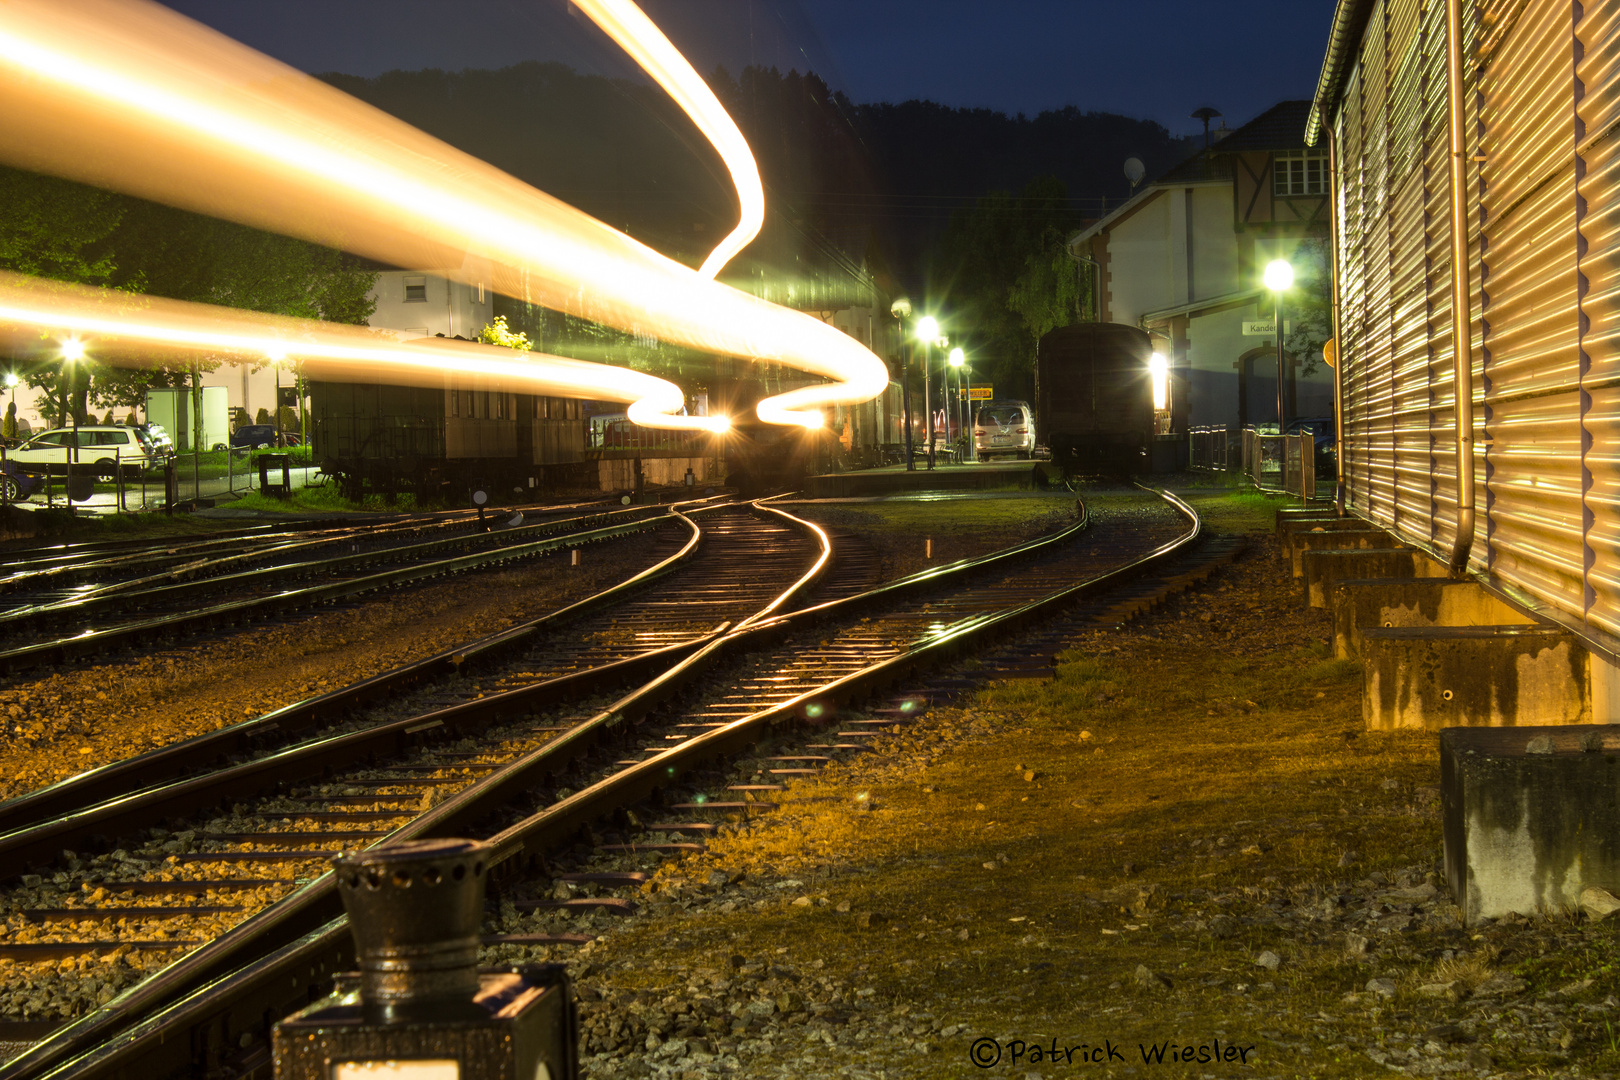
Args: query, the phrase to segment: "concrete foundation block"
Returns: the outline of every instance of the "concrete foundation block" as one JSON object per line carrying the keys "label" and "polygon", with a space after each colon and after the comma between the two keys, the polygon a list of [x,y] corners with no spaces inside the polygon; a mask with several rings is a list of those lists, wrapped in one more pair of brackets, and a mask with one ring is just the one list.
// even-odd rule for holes
{"label": "concrete foundation block", "polygon": [[1570,725],[1534,729],[1455,728],[1441,732],[1441,783],[1447,879],[1468,923],[1512,914],[1557,914],[1578,908],[1582,891],[1592,886],[1620,894],[1620,725]]}
{"label": "concrete foundation block", "polygon": [[1369,731],[1414,728],[1437,730],[1452,727],[1501,727],[1587,723],[1590,719],[1587,650],[1572,633],[1550,625],[1527,626],[1363,628],[1361,639],[1364,720]]}
{"label": "concrete foundation block", "polygon": [[1329,550],[1362,550],[1377,549],[1386,550],[1397,546],[1398,542],[1384,530],[1363,524],[1358,528],[1338,528],[1317,530],[1290,529],[1284,533],[1281,545],[1284,559],[1290,563],[1293,577],[1297,580],[1303,576],[1303,556],[1306,551]]}
{"label": "concrete foundation block", "polygon": [[1340,581],[1368,579],[1404,579],[1416,577],[1445,576],[1448,568],[1410,547],[1385,547],[1381,548],[1356,548],[1314,549],[1302,551],[1301,558],[1304,597],[1309,607],[1326,608],[1334,586]]}
{"label": "concrete foundation block", "polygon": [[1333,618],[1335,656],[1343,660],[1360,656],[1360,634],[1366,628],[1535,625],[1535,620],[1494,595],[1477,582],[1446,577],[1417,577],[1408,579],[1340,580],[1332,588],[1329,607]]}
{"label": "concrete foundation block", "polygon": [[1280,534],[1289,524],[1303,520],[1340,520],[1332,503],[1302,508],[1298,506],[1278,508],[1275,515],[1275,528]]}

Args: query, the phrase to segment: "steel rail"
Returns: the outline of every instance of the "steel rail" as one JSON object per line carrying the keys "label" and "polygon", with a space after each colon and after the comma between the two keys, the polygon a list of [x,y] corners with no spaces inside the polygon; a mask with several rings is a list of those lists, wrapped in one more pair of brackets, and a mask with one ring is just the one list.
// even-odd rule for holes
{"label": "steel rail", "polygon": [[291,542],[268,549],[234,553],[215,559],[197,560],[144,577],[111,583],[63,600],[22,607],[0,614],[0,628],[50,617],[62,618],[91,613],[103,608],[159,602],[172,595],[187,595],[200,588],[215,590],[242,583],[258,584],[279,577],[306,577],[363,565],[406,560],[450,548],[471,546],[484,542],[520,536],[545,536],[603,526],[609,519],[639,516],[664,517],[655,508],[635,507],[590,515],[519,526],[494,533],[465,533],[288,563],[244,569],[193,580],[194,575],[229,564],[252,562],[287,552],[345,542],[348,536],[324,537]]}
{"label": "steel rail", "polygon": [[64,663],[128,643],[131,639],[166,633],[207,623],[248,621],[315,604],[331,602],[372,591],[577,546],[649,529],[668,519],[663,515],[508,547],[382,571],[342,581],[291,589],[248,600],[222,602],[184,612],[149,618],[0,652],[0,674],[37,666]]}
{"label": "steel rail", "polygon": [[672,555],[599,592],[524,623],[448,649],[360,681],[275,710],[257,717],[87,771],[0,804],[0,876],[13,871],[8,846],[21,832],[80,815],[107,801],[130,796],[226,758],[260,749],[267,741],[332,723],[351,710],[432,679],[457,672],[476,661],[493,660],[529,643],[536,637],[616,604],[690,560],[698,549],[699,531],[684,516],[674,515],[691,530],[685,544]]}
{"label": "steel rail", "polygon": [[[0,1070],[0,1080],[51,1077],[151,1076],[173,1067],[220,1066],[225,1061],[188,1062],[199,1028],[212,1029],[211,1047],[235,1045],[238,1034],[247,1038],[238,1068],[264,1063],[263,1026],[304,999],[296,991],[328,976],[352,960],[345,924],[334,908],[330,873],[304,887],[275,917],[270,908],[199,950],[224,947],[225,937],[265,938],[273,916],[281,927],[272,940],[286,943],[269,955],[190,990],[160,1012],[151,1013],[132,1000],[144,983],[47,1041],[63,1049],[42,1056],[46,1043],[28,1055],[39,1063],[24,1070],[22,1058]],[[496,834],[497,860],[510,872],[550,842],[570,836],[590,820],[664,787],[680,772],[752,741],[766,726],[794,719],[807,704],[848,700],[917,667],[948,656],[1097,591],[1122,582],[1181,551],[1200,536],[1197,515],[1174,495],[1160,494],[1193,523],[1188,533],[1131,563],[1005,612],[973,618],[950,632],[780,704],[694,738],[594,785]],[[840,601],[737,629],[707,644],[669,671],[475,787],[526,792],[603,737],[624,729],[717,660],[728,643],[775,636],[791,624],[826,616]],[[452,833],[477,823],[483,811],[459,795],[406,825],[378,843]],[[962,574],[987,563],[983,558],[954,564]],[[91,1049],[82,1050],[99,1033],[119,1032]],[[191,961],[189,956],[154,977],[157,981]],[[1084,519],[1058,536],[1070,537],[1089,523]],[[285,931],[296,926],[303,936],[290,942]],[[937,584],[943,575],[932,570],[923,576]],[[1023,554],[1030,545],[1020,545],[1006,554]],[[119,1021],[114,1013],[143,1012]],[[893,597],[896,589],[872,590]]]}
{"label": "steel rail", "polygon": [[[329,872],[196,949],[83,1018],[68,1025],[21,1056],[0,1066],[0,1078],[35,1076],[71,1055],[81,1054],[143,1014],[232,972],[232,966],[246,963],[254,970],[281,970],[242,956],[313,935],[315,940],[326,940],[319,928],[342,912]],[[592,723],[588,732],[573,728],[515,762],[473,783],[393,832],[383,842],[404,840],[469,826],[530,790],[548,772],[561,767],[617,725],[612,723]],[[386,725],[378,741],[410,735],[443,721],[490,724],[506,709],[529,711],[539,696],[577,696],[580,678],[601,671],[594,670]],[[771,508],[761,508],[774,516],[798,523],[821,541],[817,562],[766,606],[774,608],[800,595],[817,581],[827,562],[829,550],[825,532],[812,524]],[[666,670],[621,701],[634,700],[649,708],[679,687]],[[730,629],[724,626],[707,636],[660,652],[675,654],[699,650]],[[655,666],[652,653],[619,662],[624,671],[632,664]],[[358,745],[338,735],[343,751],[352,754]],[[691,513],[709,512],[723,507],[703,507]]]}
{"label": "steel rail", "polygon": [[[365,521],[299,518],[185,537],[139,538],[54,544],[17,551],[9,569],[15,572],[0,577],[0,591],[5,591],[33,576],[54,577],[119,563],[225,546],[308,531],[323,531],[336,534],[395,529],[403,531],[453,526],[471,520],[476,510],[455,510],[412,515],[398,514],[378,515]],[[583,502],[509,508],[534,513],[552,513],[599,505],[609,507],[606,502]],[[87,557],[105,553],[106,559],[86,561]]]}

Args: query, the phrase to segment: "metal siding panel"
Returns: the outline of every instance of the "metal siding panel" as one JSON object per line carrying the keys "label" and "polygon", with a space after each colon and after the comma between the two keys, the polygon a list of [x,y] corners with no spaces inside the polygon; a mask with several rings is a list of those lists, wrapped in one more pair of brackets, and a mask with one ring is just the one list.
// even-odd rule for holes
{"label": "metal siding panel", "polygon": [[1380,3],[1369,20],[1362,46],[1362,102],[1363,124],[1364,213],[1367,220],[1367,240],[1362,249],[1367,313],[1364,322],[1362,389],[1365,411],[1364,446],[1368,513],[1376,519],[1388,522],[1395,520],[1395,484],[1393,392],[1389,163],[1388,156],[1387,40],[1386,7]]}
{"label": "metal siding panel", "polygon": [[1620,119],[1620,4],[1588,4],[1575,28],[1581,48],[1575,74],[1582,92],[1576,104],[1578,149],[1583,175],[1578,187],[1584,213],[1579,226],[1583,251],[1580,259],[1582,327],[1581,351],[1584,413],[1582,419],[1587,622],[1607,632],[1620,635],[1620,388],[1613,384],[1620,378],[1620,197],[1620,140],[1614,137]]}
{"label": "metal siding panel", "polygon": [[1339,152],[1337,157],[1340,228],[1338,259],[1340,280],[1340,377],[1345,388],[1342,453],[1348,502],[1360,512],[1366,513],[1367,478],[1364,457],[1365,434],[1364,397],[1359,391],[1363,361],[1365,298],[1363,263],[1367,235],[1362,196],[1364,181],[1360,74],[1358,69],[1349,76],[1342,110],[1338,118]]}
{"label": "metal siding panel", "polygon": [[1576,210],[1573,150],[1573,49],[1570,0],[1531,0],[1493,54],[1483,83],[1484,181],[1488,194],[1485,271],[1485,418],[1490,439],[1487,469],[1488,564],[1492,572],[1571,615],[1584,615],[1582,492],[1576,272]]}
{"label": "metal siding panel", "polygon": [[1424,240],[1425,200],[1424,105],[1422,97],[1424,54],[1420,4],[1415,0],[1404,0],[1391,6],[1390,29],[1391,56],[1400,58],[1391,96],[1391,155],[1396,179],[1390,224],[1392,279],[1392,393],[1395,477],[1395,520],[1403,531],[1429,539],[1433,523],[1428,342],[1427,260]]}

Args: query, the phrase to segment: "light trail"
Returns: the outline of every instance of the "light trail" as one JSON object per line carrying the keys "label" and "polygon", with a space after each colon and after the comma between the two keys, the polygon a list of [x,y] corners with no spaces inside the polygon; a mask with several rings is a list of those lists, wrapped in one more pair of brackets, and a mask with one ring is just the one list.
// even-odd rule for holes
{"label": "light trail", "polygon": [[757,410],[767,422],[820,424],[819,406],[869,401],[887,387],[884,363],[852,338],[810,316],[768,303],[703,276],[558,200],[354,99],[148,0],[6,0],[0,17],[0,158],[23,168],[47,172],[366,255],[395,266],[444,269],[463,281],[487,280],[498,292],[618,328],[718,354],[785,365],[835,380],[766,399]]}
{"label": "light trail", "polygon": [[730,115],[688,61],[636,4],[626,0],[571,0],[579,8],[635,60],[670,95],[717,150],[730,173],[740,204],[740,224],[716,246],[697,272],[710,280],[739,252],[757,236],[764,222],[765,198],[757,164],[746,141]]}
{"label": "light trail", "polygon": [[262,363],[271,360],[298,360],[307,374],[319,379],[379,378],[396,384],[438,388],[466,388],[628,402],[627,415],[639,425],[720,432],[730,427],[725,417],[673,416],[685,404],[681,387],[649,374],[603,364],[443,338],[399,339],[393,331],[296,319],[67,284],[0,272],[0,337],[10,337],[12,346],[27,346],[42,330],[65,342],[93,340],[96,350],[116,350],[124,363],[173,364],[177,354]]}

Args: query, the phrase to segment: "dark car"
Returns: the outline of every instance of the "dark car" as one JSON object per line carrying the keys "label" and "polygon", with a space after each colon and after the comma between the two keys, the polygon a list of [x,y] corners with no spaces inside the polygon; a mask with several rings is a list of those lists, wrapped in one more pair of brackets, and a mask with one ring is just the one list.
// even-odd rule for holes
{"label": "dark car", "polygon": [[1293,436],[1307,431],[1313,436],[1317,473],[1322,474],[1325,468],[1331,467],[1336,460],[1336,427],[1333,417],[1294,418],[1287,426],[1287,433]]}
{"label": "dark car", "polygon": [[43,471],[30,470],[8,458],[0,463],[0,502],[16,502],[28,498],[43,486],[45,479]]}
{"label": "dark car", "polygon": [[[247,448],[254,449],[266,449],[277,445],[277,430],[274,425],[255,425],[240,426],[231,436],[230,446],[235,449]],[[291,446],[300,444],[301,440],[299,434],[283,432],[280,437],[282,445]]]}

